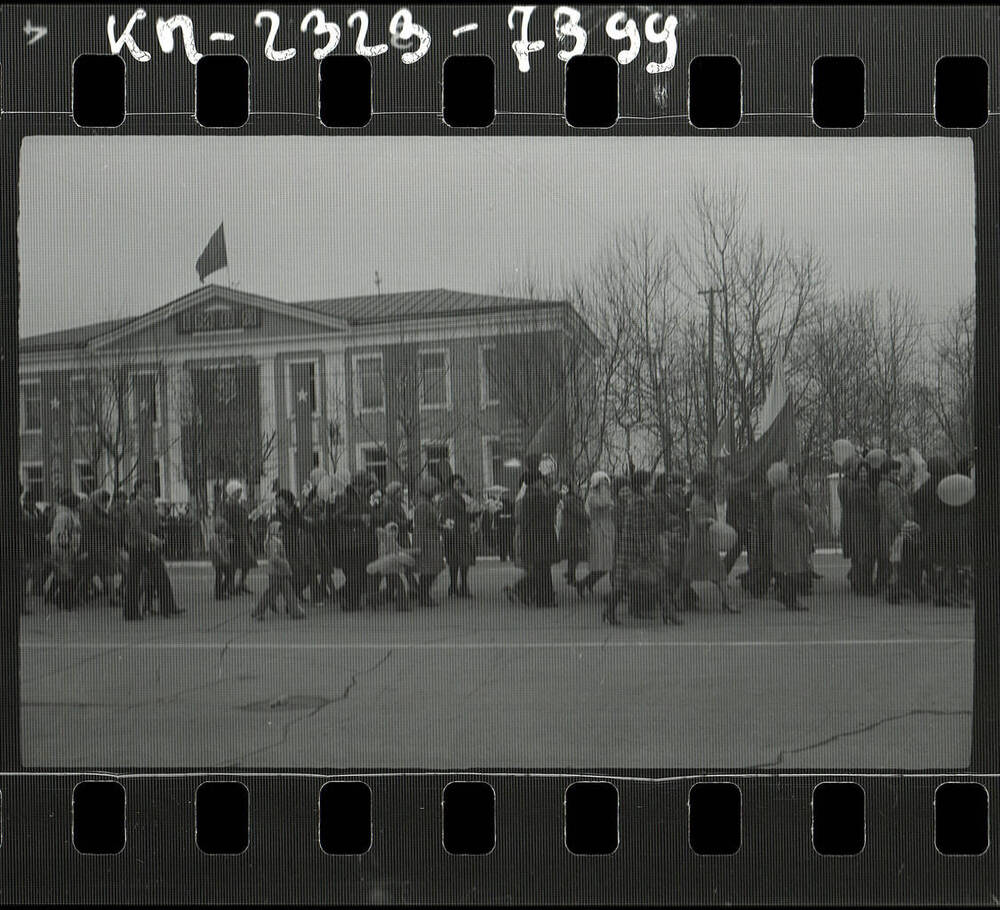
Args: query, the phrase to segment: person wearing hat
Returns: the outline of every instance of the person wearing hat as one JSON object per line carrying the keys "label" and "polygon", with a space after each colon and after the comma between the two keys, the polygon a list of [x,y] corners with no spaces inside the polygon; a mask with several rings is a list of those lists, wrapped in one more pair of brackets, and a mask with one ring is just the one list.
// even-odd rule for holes
{"label": "person wearing hat", "polygon": [[345,579],[342,609],[346,611],[354,611],[361,608],[363,596],[367,602],[370,598],[373,577],[367,574],[367,565],[377,558],[377,538],[375,534],[374,517],[370,501],[373,483],[370,475],[364,470],[354,472],[345,490],[336,497],[333,507],[333,521]]}
{"label": "person wearing hat", "polygon": [[912,509],[908,498],[900,483],[901,463],[893,458],[884,463],[877,495],[879,518],[879,557],[888,567],[888,583],[886,591],[887,601],[891,604],[899,604],[902,598],[901,560],[902,541],[900,537],[905,523],[912,520]]}
{"label": "person wearing hat", "polygon": [[435,605],[430,595],[431,588],[435,579],[444,566],[444,549],[441,538],[440,516],[434,505],[434,499],[440,491],[440,483],[436,478],[428,474],[424,474],[418,479],[413,524],[413,543],[415,564],[413,570],[418,576],[418,594],[420,606],[430,607]]}
{"label": "person wearing hat", "polygon": [[72,611],[74,596],[81,579],[79,574],[85,554],[81,552],[82,532],[82,524],[77,511],[79,499],[71,490],[64,490],[59,497],[49,537],[54,575],[54,596],[59,609]]}
{"label": "person wearing hat", "polygon": [[458,474],[451,474],[447,480],[445,492],[442,498],[439,511],[441,520],[445,527],[443,537],[445,557],[449,570],[450,581],[448,591],[448,597],[456,596],[467,599],[471,597],[468,587],[468,570],[475,562],[470,518],[464,497],[465,483],[464,477]]}
{"label": "person wearing hat", "polygon": [[809,610],[806,606],[798,604],[796,597],[797,589],[797,577],[808,570],[807,554],[808,524],[808,509],[793,485],[788,465],[784,461],[771,464],[766,473],[768,484],[775,490],[772,502],[772,567],[777,577],[780,596],[785,608],[790,611]]}
{"label": "person wearing hat", "polygon": [[583,598],[585,592],[592,594],[597,582],[609,573],[613,567],[615,540],[615,503],[611,488],[611,480],[607,472],[597,471],[591,475],[584,507],[589,523],[587,527],[587,546],[586,559],[588,566],[588,574],[575,584],[578,595]]}
{"label": "person wearing hat", "polygon": [[571,480],[562,480],[557,488],[560,499],[557,510],[556,526],[560,558],[566,560],[567,566],[565,578],[568,585],[575,588],[577,581],[576,576],[578,564],[586,561],[588,556],[590,518],[586,510],[584,502],[574,489]]}
{"label": "person wearing hat", "polygon": [[843,554],[851,563],[847,578],[854,593],[868,596],[874,594],[873,573],[878,551],[877,533],[878,523],[878,508],[876,494],[870,482],[870,466],[858,456],[851,456],[843,466],[844,475],[838,484],[838,493],[841,503],[841,521],[840,534]]}
{"label": "person wearing hat", "polygon": [[558,561],[558,542],[555,529],[555,512],[557,503],[539,470],[527,471],[525,480],[526,490],[521,505],[521,536],[522,558],[527,567],[527,585],[537,608],[555,607],[556,603],[551,574],[551,566]]}
{"label": "person wearing hat", "polygon": [[[384,527],[391,523],[397,527],[397,538],[400,549],[407,550],[412,546],[413,522],[407,512],[404,485],[398,481],[392,481],[385,487],[385,494],[377,518],[378,527]],[[417,598],[419,591],[419,582],[415,573],[411,570],[404,573],[411,598]]]}
{"label": "person wearing hat", "polygon": [[226,496],[218,508],[218,512],[226,521],[232,533],[231,557],[234,570],[234,589],[237,594],[253,594],[252,590],[246,586],[246,576],[248,571],[257,565],[251,548],[249,515],[241,500],[243,489],[242,482],[232,478],[225,487]]}
{"label": "person wearing hat", "polygon": [[126,546],[128,554],[128,564],[125,582],[124,619],[130,621],[143,619],[140,604],[142,572],[146,572],[148,583],[158,599],[160,617],[167,618],[187,611],[176,606],[170,581],[164,560],[164,541],[159,535],[159,522],[153,499],[153,488],[149,478],[141,478],[136,484],[135,499],[126,506]]}

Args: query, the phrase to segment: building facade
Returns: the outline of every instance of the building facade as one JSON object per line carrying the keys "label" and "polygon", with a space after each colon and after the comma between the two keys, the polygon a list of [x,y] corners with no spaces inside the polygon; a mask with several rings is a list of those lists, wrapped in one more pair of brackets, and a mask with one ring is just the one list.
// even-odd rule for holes
{"label": "building facade", "polygon": [[299,490],[315,467],[330,473],[367,468],[383,481],[412,482],[419,472],[444,459],[476,489],[515,481],[503,460],[518,453],[565,376],[564,359],[583,337],[591,354],[597,342],[566,302],[519,300],[443,290],[289,303],[209,283],[144,315],[25,338],[20,343],[20,468],[22,484],[45,502],[67,487],[84,494],[95,488],[129,488],[140,475],[152,479],[157,495],[171,502],[210,502],[230,477],[239,477],[259,497],[277,479],[281,486]]}

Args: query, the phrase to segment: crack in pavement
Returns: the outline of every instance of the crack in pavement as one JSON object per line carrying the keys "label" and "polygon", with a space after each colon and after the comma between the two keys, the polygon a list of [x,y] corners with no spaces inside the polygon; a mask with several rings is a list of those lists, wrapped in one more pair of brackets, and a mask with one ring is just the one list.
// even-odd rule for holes
{"label": "crack in pavement", "polygon": [[[369,667],[360,671],[351,671],[351,678],[339,697],[323,701],[306,714],[288,721],[283,725],[280,740],[265,745],[241,755],[223,766],[229,768],[237,768],[247,759],[260,753],[285,745],[291,728],[297,724],[307,721],[329,706],[346,700],[358,682],[358,677],[369,674],[385,663],[394,652],[395,648],[390,648],[376,663]],[[281,700],[281,695],[274,703]]]}
{"label": "crack in pavement", "polygon": [[787,756],[805,752],[844,738],[868,732],[893,721],[919,715],[944,716],[972,715],[971,709],[948,710],[928,709],[913,709],[904,713],[883,718],[873,723],[860,728],[841,732],[814,743],[790,750],[779,750],[778,754],[774,760],[749,766],[753,768],[760,768],[775,767],[781,764]]}

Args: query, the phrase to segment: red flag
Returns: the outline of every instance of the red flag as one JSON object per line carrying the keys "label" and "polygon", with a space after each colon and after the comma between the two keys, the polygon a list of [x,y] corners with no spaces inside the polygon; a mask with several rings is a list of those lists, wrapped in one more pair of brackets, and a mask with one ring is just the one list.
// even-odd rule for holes
{"label": "red flag", "polygon": [[196,270],[202,283],[206,276],[228,266],[227,254],[224,233],[224,227],[221,222],[219,228],[214,232],[196,263]]}

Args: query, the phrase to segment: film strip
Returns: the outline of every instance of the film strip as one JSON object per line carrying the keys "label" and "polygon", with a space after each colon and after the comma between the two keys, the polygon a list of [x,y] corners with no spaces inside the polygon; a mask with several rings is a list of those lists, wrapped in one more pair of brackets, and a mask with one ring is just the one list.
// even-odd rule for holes
{"label": "film strip", "polygon": [[9,902],[267,902],[980,903],[996,900],[997,712],[995,303],[998,279],[997,15],[988,8],[469,6],[12,6],[0,19],[0,125],[3,131],[4,351],[9,456],[0,699],[0,883]]}

